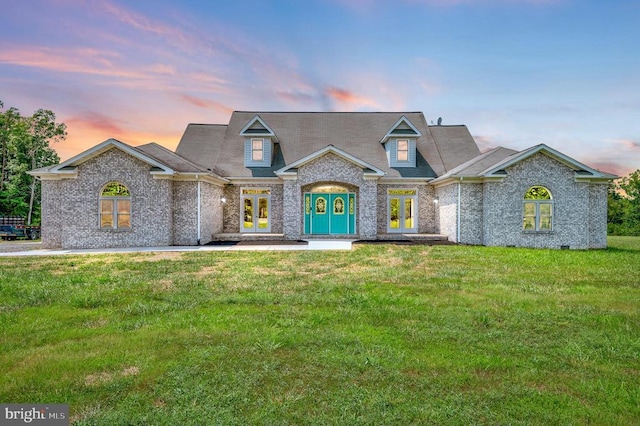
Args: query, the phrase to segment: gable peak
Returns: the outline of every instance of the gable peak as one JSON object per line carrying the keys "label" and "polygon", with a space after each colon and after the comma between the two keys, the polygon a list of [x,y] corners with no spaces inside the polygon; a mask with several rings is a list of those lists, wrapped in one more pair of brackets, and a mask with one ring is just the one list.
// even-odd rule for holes
{"label": "gable peak", "polygon": [[259,115],[256,114],[242,129],[240,132],[240,135],[245,136],[262,136],[274,138],[274,142],[278,140],[274,132]]}
{"label": "gable peak", "polygon": [[417,129],[405,115],[402,115],[396,123],[392,126],[381,140],[380,142],[383,143],[387,142],[388,139],[392,137],[412,137],[414,138],[422,136],[421,132]]}

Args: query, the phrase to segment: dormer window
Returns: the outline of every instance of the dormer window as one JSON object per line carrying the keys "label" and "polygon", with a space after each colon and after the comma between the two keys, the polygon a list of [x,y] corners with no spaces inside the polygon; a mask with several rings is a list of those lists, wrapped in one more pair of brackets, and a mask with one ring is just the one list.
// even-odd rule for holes
{"label": "dormer window", "polygon": [[273,152],[274,154],[274,145],[278,140],[273,130],[257,115],[249,121],[241,131],[240,135],[245,137],[244,163],[246,167],[254,168],[267,167],[271,167]]}
{"label": "dormer window", "polygon": [[400,162],[407,162],[409,159],[409,144],[408,140],[404,139],[400,139],[398,140],[397,141],[397,161]]}
{"label": "dormer window", "polygon": [[251,143],[252,147],[252,156],[251,154],[252,161],[261,162],[263,161],[264,155],[264,140],[262,139],[252,139]]}
{"label": "dormer window", "polygon": [[420,131],[403,115],[387,132],[380,142],[384,145],[390,167],[395,168],[401,168],[416,167],[416,140],[422,136]]}

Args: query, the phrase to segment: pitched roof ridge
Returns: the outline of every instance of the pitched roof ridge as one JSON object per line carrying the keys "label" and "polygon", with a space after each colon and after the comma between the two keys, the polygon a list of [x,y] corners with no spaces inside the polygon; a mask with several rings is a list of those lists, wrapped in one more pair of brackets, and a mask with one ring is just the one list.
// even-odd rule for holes
{"label": "pitched roof ridge", "polygon": [[140,148],[150,145],[161,148],[162,150],[171,155],[177,157],[181,160],[198,169],[211,173],[211,170],[207,169],[204,167],[193,162],[178,154],[159,144],[155,142],[151,142],[146,144],[140,145],[136,147],[131,147],[138,151],[144,153],[144,154],[152,157],[156,160],[163,163],[165,162],[153,155],[153,154],[146,151]]}
{"label": "pitched roof ridge", "polygon": [[[496,147],[491,149],[472,158],[450,170],[447,174],[451,174],[452,175],[467,168],[472,165],[494,154],[500,150],[507,149],[501,146]],[[498,163],[493,163],[496,164]]]}

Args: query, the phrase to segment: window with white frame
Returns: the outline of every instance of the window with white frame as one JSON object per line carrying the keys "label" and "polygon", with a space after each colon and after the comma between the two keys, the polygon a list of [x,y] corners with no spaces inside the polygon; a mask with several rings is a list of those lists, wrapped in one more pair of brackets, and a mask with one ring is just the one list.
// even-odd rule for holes
{"label": "window with white frame", "polygon": [[409,141],[407,140],[405,140],[401,139],[397,140],[397,161],[401,162],[405,162],[409,160]]}
{"label": "window with white frame", "polygon": [[252,139],[251,142],[252,151],[251,155],[252,161],[262,161],[264,158],[264,140],[262,139]]}
{"label": "window with white frame", "polygon": [[546,188],[542,186],[532,186],[525,194],[523,208],[523,230],[535,232],[538,231],[553,231],[553,214],[554,206],[551,192]]}
{"label": "window with white frame", "polygon": [[99,223],[101,229],[131,229],[131,197],[130,192],[126,186],[118,182],[111,182],[104,186],[100,194],[99,207],[100,216]]}

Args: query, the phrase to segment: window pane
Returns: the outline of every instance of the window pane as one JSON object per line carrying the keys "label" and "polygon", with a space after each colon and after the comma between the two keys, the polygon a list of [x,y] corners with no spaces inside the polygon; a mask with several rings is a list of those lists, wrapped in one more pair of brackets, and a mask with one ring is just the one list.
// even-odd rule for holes
{"label": "window pane", "polygon": [[267,198],[259,198],[258,201],[259,208],[258,215],[258,228],[268,228],[268,202]]}
{"label": "window pane", "polygon": [[119,215],[122,214],[130,214],[130,200],[117,200],[117,212]]}
{"label": "window pane", "polygon": [[109,214],[113,213],[113,200],[101,200],[100,202],[101,210],[100,208],[101,213],[109,213]]}
{"label": "window pane", "polygon": [[539,206],[540,211],[540,215],[545,216],[551,216],[551,210],[552,212],[551,205],[552,204],[542,203]]}
{"label": "window pane", "polygon": [[261,139],[256,139],[252,140],[252,160],[255,161],[262,161],[263,159],[263,140]]}
{"label": "window pane", "polygon": [[524,198],[528,200],[547,200],[551,199],[551,195],[548,189],[544,187],[540,186],[534,186],[527,191]]}
{"label": "window pane", "polygon": [[400,226],[399,214],[400,210],[400,198],[392,198],[389,200],[390,204],[390,218],[389,227],[393,229],[398,229]]}
{"label": "window pane", "polygon": [[108,213],[110,214],[101,214],[100,219],[100,227],[103,228],[113,228],[113,214]]}
{"label": "window pane", "polygon": [[414,227],[414,200],[410,198],[406,198],[408,199],[405,199],[405,212],[404,210],[405,218],[405,229],[413,229]]}
{"label": "window pane", "polygon": [[127,187],[117,182],[111,182],[105,186],[102,192],[102,196],[111,196],[126,197],[131,196]]}
{"label": "window pane", "polygon": [[388,190],[388,194],[391,195],[416,195],[417,190],[399,189],[390,189],[392,190]]}
{"label": "window pane", "polygon": [[247,199],[244,199],[244,210],[243,214],[244,220],[244,225],[243,223],[244,228],[253,228],[253,200],[249,198],[245,198]]}
{"label": "window pane", "polygon": [[551,217],[547,216],[544,216],[540,217],[540,230],[551,230]]}
{"label": "window pane", "polygon": [[523,225],[523,229],[526,230],[535,230],[535,217],[525,217],[524,220]]}
{"label": "window pane", "polygon": [[397,143],[397,160],[400,161],[407,161],[408,159],[408,141],[406,140],[398,140]]}
{"label": "window pane", "polygon": [[119,214],[118,217],[118,228],[129,228],[131,227],[130,220],[130,215],[128,214]]}
{"label": "window pane", "polygon": [[535,211],[535,203],[525,203],[524,206],[524,216],[535,216],[536,212]]}
{"label": "window pane", "polygon": [[253,194],[270,194],[270,189],[256,189],[246,188],[242,190],[242,194],[250,195]]}
{"label": "window pane", "polygon": [[337,215],[345,214],[344,213],[344,200],[339,197],[334,200],[333,213]]}
{"label": "window pane", "polygon": [[315,213],[318,214],[325,214],[326,212],[326,202],[325,198],[321,197],[320,197],[316,200],[315,207]]}

